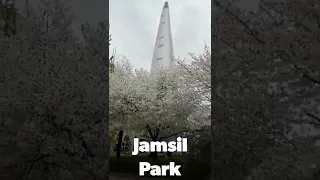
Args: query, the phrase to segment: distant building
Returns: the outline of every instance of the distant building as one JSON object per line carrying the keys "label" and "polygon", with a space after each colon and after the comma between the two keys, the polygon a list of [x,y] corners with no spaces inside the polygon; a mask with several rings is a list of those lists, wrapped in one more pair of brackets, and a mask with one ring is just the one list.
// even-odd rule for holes
{"label": "distant building", "polygon": [[153,57],[152,61],[151,70],[152,71],[160,67],[167,67],[171,68],[172,67],[174,63],[173,56],[174,56],[172,39],[171,26],[170,20],[169,7],[168,2],[165,2],[162,11],[159,26],[154,49]]}

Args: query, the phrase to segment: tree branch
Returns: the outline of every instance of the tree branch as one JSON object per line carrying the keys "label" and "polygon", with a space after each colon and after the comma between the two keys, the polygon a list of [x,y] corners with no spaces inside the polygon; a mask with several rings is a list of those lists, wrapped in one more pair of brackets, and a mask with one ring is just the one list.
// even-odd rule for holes
{"label": "tree branch", "polygon": [[246,28],[253,37],[261,44],[265,44],[265,42],[260,39],[249,27],[246,23],[233,13],[227,8],[222,5],[221,3],[216,0],[214,0],[213,3],[218,7],[221,9],[222,9],[230,16],[228,17],[233,17],[235,19]]}
{"label": "tree branch", "polygon": [[[320,123],[320,117],[317,116],[310,113],[306,113],[306,115],[316,120]],[[320,125],[319,123],[318,125]]]}
{"label": "tree branch", "polygon": [[166,136],[162,137],[159,138],[159,141],[164,139],[169,138],[178,134],[185,132],[186,132],[188,131],[184,130],[179,132]]}
{"label": "tree branch", "polygon": [[45,158],[50,156],[50,154],[45,154],[39,157],[34,160],[33,161],[30,166],[27,172],[27,176],[26,179],[30,180],[31,178],[31,172],[35,164],[41,160]]}
{"label": "tree branch", "polygon": [[146,125],[145,127],[147,130],[149,134],[149,135],[153,141],[155,138],[156,138],[153,133],[151,128],[150,125]]}

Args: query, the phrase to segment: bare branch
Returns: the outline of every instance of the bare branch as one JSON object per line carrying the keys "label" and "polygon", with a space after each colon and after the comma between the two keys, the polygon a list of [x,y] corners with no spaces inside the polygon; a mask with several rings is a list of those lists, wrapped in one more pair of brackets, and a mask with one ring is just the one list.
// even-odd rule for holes
{"label": "bare branch", "polygon": [[45,158],[50,156],[50,154],[46,154],[39,156],[39,157],[32,161],[32,162],[27,172],[27,174],[26,179],[31,180],[31,173],[33,168],[35,164]]}
{"label": "bare branch", "polygon": [[317,116],[313,114],[309,113],[307,113],[307,117],[308,116],[314,119],[315,121],[316,119],[319,123],[317,124],[320,125],[320,117]]}
{"label": "bare branch", "polygon": [[265,42],[260,39],[256,33],[254,33],[252,29],[242,20],[236,15],[227,8],[222,5],[221,3],[216,0],[213,0],[214,4],[221,9],[223,9],[230,17],[235,19],[246,28],[251,35],[261,44],[265,44]]}

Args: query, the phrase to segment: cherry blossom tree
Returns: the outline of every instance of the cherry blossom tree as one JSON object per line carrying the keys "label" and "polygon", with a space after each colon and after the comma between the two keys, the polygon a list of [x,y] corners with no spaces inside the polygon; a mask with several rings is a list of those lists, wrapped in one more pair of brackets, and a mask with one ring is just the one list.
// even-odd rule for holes
{"label": "cherry blossom tree", "polygon": [[[288,172],[297,172],[289,174],[291,178],[302,176],[301,167],[306,172],[310,164],[316,159],[314,147],[315,137],[311,136],[294,135],[296,130],[292,123],[300,125],[314,124],[319,112],[319,82],[319,68],[317,60],[318,52],[314,49],[318,49],[319,30],[317,23],[318,6],[316,1],[309,1],[261,1],[259,9],[255,12],[244,11],[230,4],[223,4],[218,1],[213,1],[221,14],[214,19],[212,60],[213,66],[213,90],[211,106],[215,110],[212,127],[214,136],[212,140],[213,144],[212,153],[215,159],[212,171],[216,178],[225,179],[234,177],[236,173],[239,180],[247,177],[255,169],[255,175],[253,179],[282,179],[289,177]],[[221,140],[230,145],[221,147]],[[310,116],[308,120],[302,121],[306,116]],[[274,171],[281,168],[281,171]]]}
{"label": "cherry blossom tree", "polygon": [[202,102],[197,112],[193,114],[193,119],[200,125],[199,129],[203,126],[210,125],[211,117],[210,119],[211,109],[211,53],[209,47],[205,44],[204,52],[197,55],[193,53],[190,53],[191,60],[189,62],[185,60],[181,60],[177,59],[177,63],[179,67],[183,73],[184,78],[189,79],[186,81],[186,85],[191,88],[197,93],[199,94]]}
{"label": "cherry blossom tree", "polygon": [[[110,105],[110,122],[123,128],[129,128],[134,129],[138,132],[145,134],[153,141],[163,140],[187,131],[195,125],[190,120],[191,115],[195,113],[200,106],[201,102],[201,95],[195,89],[188,86],[190,80],[184,75],[184,71],[178,67],[171,69],[164,68],[154,72],[150,73],[144,70],[134,70],[128,59],[117,63],[114,73],[110,74],[110,97],[109,101]],[[156,158],[157,154],[151,155]]]}
{"label": "cherry blossom tree", "polygon": [[24,31],[8,38],[1,38],[1,81],[0,85],[1,97],[0,103],[1,107],[1,154],[5,158],[0,162],[4,171],[0,173],[2,179],[13,179],[17,178],[32,179],[106,179],[108,167],[108,125],[106,119],[108,115],[107,105],[108,89],[108,58],[107,48],[109,39],[105,23],[100,23],[97,28],[92,28],[87,24],[82,27],[82,34],[85,40],[82,44],[74,36],[70,27],[73,18],[64,2],[56,0],[43,2],[39,10],[30,12],[30,17],[23,22]]}

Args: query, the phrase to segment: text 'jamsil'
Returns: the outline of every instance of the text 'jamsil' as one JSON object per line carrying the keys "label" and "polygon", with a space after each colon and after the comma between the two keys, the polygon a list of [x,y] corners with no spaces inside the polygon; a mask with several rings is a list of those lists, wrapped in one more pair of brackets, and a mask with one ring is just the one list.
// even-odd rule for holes
{"label": "text 'jamsil'", "polygon": [[[178,137],[176,141],[168,141],[170,142],[162,141],[139,141],[139,138],[134,138],[134,145],[132,155],[138,155],[139,153],[146,152],[187,152],[187,138],[184,138]],[[139,162],[139,174],[140,176],[144,176],[146,172],[150,172],[150,175],[155,176],[168,176],[166,175],[175,176],[181,176],[181,174],[179,170],[181,166],[182,165],[177,165],[173,162],[170,162],[169,165],[152,165],[148,162]],[[167,171],[169,171],[169,174],[167,174]]]}

